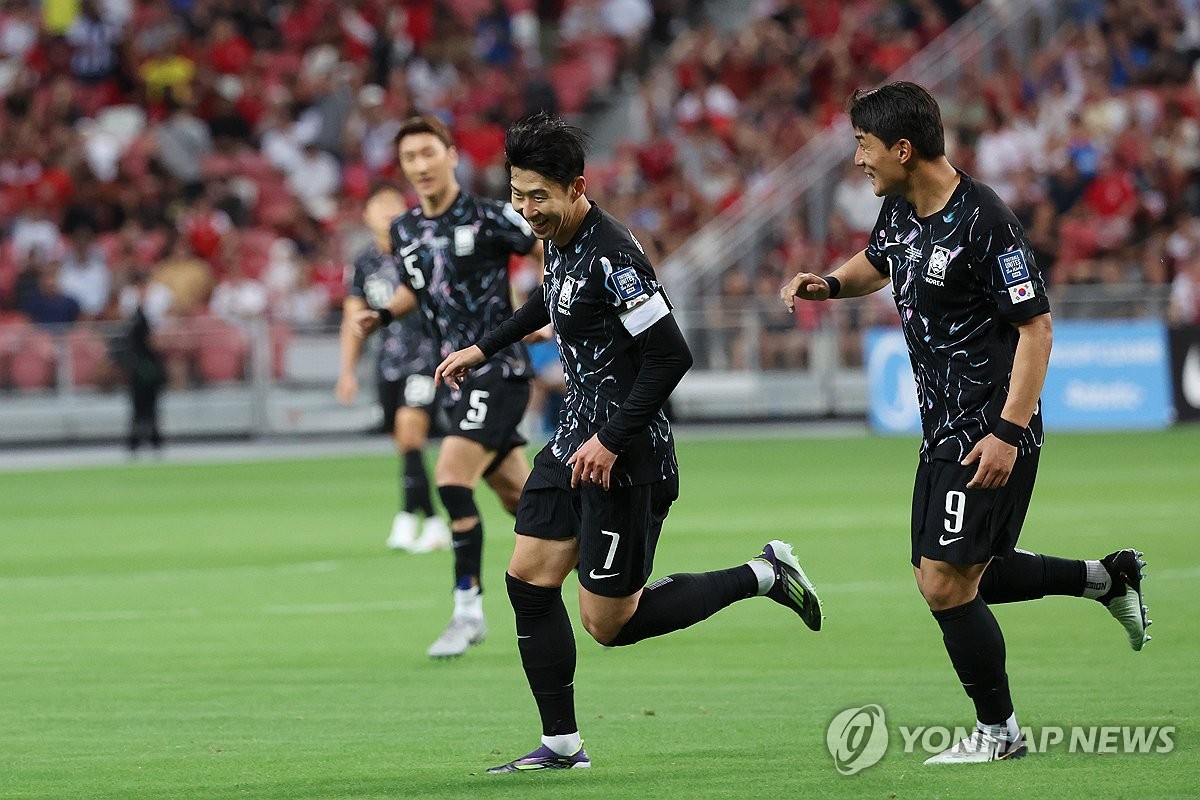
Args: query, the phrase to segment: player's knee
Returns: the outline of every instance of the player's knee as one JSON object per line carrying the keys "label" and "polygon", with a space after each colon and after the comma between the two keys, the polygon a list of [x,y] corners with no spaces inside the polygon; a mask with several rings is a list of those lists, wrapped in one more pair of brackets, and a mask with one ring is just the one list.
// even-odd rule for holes
{"label": "player's knee", "polygon": [[975,587],[935,575],[924,578],[920,583],[919,588],[930,609],[934,611],[938,611],[956,607],[971,601],[976,593]]}
{"label": "player's knee", "polygon": [[473,497],[473,489],[467,486],[455,485],[438,485],[438,491],[439,497],[452,522],[452,530],[461,532],[473,526],[479,520],[479,513]]}
{"label": "player's knee", "polygon": [[596,642],[602,645],[611,645],[631,617],[636,608],[619,610],[611,609],[602,610],[588,609],[581,605],[580,616],[583,626]]}

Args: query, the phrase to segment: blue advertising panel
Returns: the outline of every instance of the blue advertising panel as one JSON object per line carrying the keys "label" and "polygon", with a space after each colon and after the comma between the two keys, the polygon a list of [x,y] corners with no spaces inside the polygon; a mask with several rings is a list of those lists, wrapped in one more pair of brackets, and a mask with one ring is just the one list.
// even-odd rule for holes
{"label": "blue advertising panel", "polygon": [[1166,331],[1164,323],[1155,319],[1105,322],[1063,321],[1054,324],[1054,341],[1049,370],[1042,396],[1044,420],[1047,428],[1061,430],[1128,429],[1164,428],[1170,423],[1172,404]]}
{"label": "blue advertising panel", "polygon": [[[1049,370],[1041,397],[1046,428],[1054,430],[1141,429],[1165,428],[1172,420],[1172,403],[1166,329],[1159,320],[1103,321],[1057,321],[1054,325],[1054,342]],[[888,434],[920,433],[915,386],[902,332],[894,328],[874,328],[867,331],[864,337],[868,391],[868,416],[872,431]]]}
{"label": "blue advertising panel", "polygon": [[873,431],[886,434],[917,434],[921,432],[915,382],[905,340],[899,328],[881,328],[869,328],[865,334],[865,360],[867,375],[869,424]]}

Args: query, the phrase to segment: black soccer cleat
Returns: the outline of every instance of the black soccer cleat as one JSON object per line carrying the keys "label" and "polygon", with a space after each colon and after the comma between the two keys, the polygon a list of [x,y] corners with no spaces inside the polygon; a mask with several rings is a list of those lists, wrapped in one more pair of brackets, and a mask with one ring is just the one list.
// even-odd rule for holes
{"label": "black soccer cleat", "polygon": [[822,607],[814,586],[805,574],[795,556],[791,544],[777,540],[773,540],[764,546],[762,553],[757,557],[771,566],[775,574],[775,581],[766,596],[780,604],[795,611],[812,631],[820,631],[822,620]]}
{"label": "black soccer cleat", "polygon": [[1124,549],[1105,556],[1100,562],[1112,578],[1112,586],[1109,592],[1097,599],[1122,626],[1126,632],[1130,646],[1135,651],[1139,651],[1152,638],[1146,631],[1152,622],[1148,617],[1148,607],[1144,602],[1141,586],[1146,565],[1141,552],[1133,549]]}

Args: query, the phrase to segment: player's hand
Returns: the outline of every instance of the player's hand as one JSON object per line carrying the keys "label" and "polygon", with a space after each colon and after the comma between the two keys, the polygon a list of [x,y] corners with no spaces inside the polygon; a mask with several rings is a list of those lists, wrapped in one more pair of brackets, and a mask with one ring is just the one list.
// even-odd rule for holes
{"label": "player's hand", "polygon": [[830,288],[827,282],[821,277],[812,273],[801,272],[791,279],[780,291],[781,298],[789,311],[794,311],[796,297],[806,300],[817,301],[823,301],[829,298]]}
{"label": "player's hand", "polygon": [[340,404],[348,406],[352,404],[358,392],[358,382],[355,373],[344,373],[339,375],[334,391],[335,397]]}
{"label": "player's hand", "polygon": [[991,489],[1000,488],[1006,484],[1014,466],[1018,453],[1018,448],[1000,440],[990,433],[976,444],[961,463],[965,466],[978,462],[977,472],[965,486],[970,489],[976,488]]}
{"label": "player's hand", "polygon": [[469,373],[470,369],[485,362],[484,354],[480,347],[476,345],[453,352],[442,361],[435,370],[434,376],[435,386],[445,383],[454,389],[458,389],[461,381]]}
{"label": "player's hand", "polygon": [[364,339],[379,327],[380,320],[378,312],[374,310],[364,308],[354,312],[350,320],[351,330],[360,338]]}
{"label": "player's hand", "polygon": [[605,490],[610,489],[612,468],[618,456],[599,442],[598,435],[594,435],[570,456],[567,462],[572,468],[571,488],[577,488],[581,484],[591,483],[600,485]]}

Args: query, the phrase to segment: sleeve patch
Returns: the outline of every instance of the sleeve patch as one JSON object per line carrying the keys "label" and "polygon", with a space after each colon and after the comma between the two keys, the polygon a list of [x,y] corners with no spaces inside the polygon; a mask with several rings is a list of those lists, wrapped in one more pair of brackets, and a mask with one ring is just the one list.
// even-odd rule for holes
{"label": "sleeve patch", "polygon": [[619,297],[625,301],[629,301],[645,293],[642,281],[634,267],[627,267],[613,273],[611,277],[612,283]]}
{"label": "sleeve patch", "polygon": [[1012,286],[1007,289],[1011,300],[1014,304],[1026,301],[1036,296],[1034,287],[1032,281],[1026,281],[1016,286]]}
{"label": "sleeve patch", "polygon": [[1010,287],[1020,282],[1030,280],[1030,271],[1023,252],[1019,250],[1001,254],[998,258],[1005,285]]}

